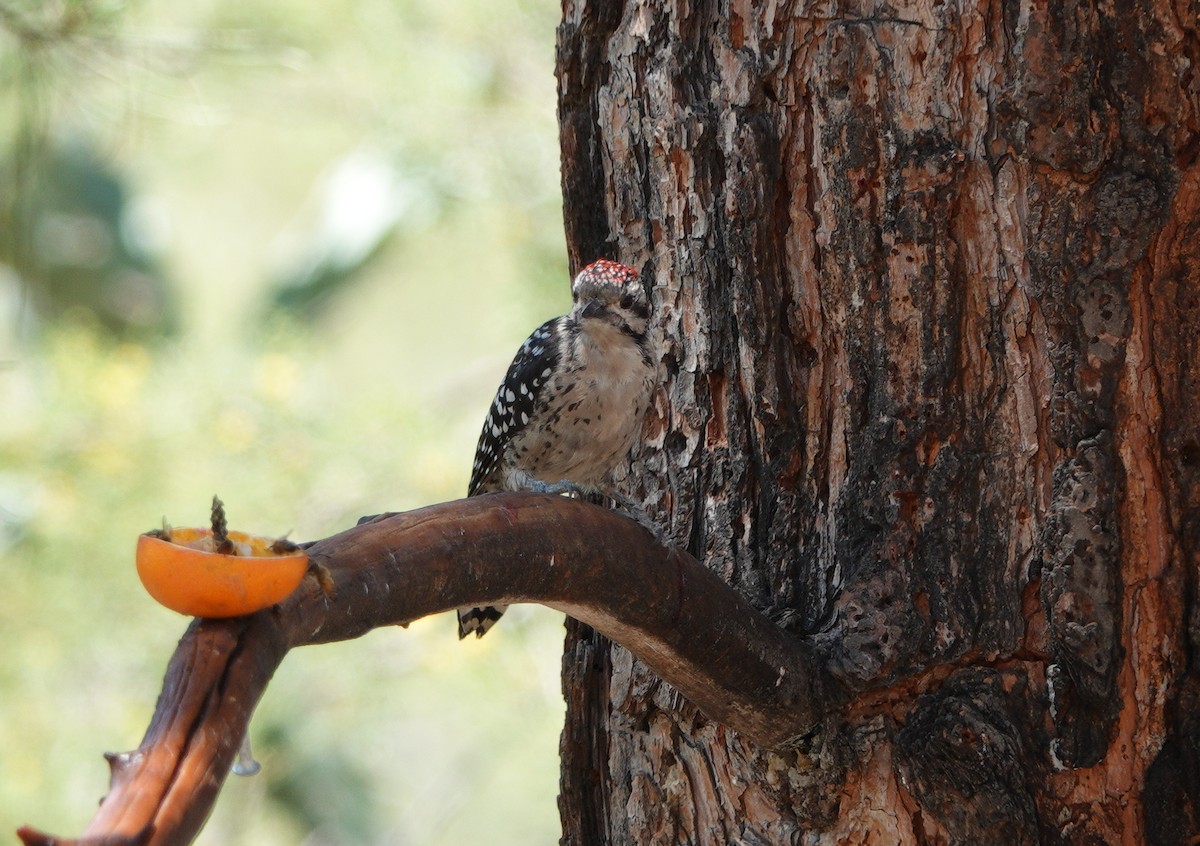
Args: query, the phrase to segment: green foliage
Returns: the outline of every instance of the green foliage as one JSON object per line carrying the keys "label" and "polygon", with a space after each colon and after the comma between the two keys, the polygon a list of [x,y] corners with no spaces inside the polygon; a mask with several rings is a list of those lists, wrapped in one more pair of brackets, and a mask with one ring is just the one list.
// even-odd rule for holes
{"label": "green foliage", "polygon": [[[362,515],[454,498],[464,492],[478,428],[507,361],[530,327],[563,308],[569,298],[561,236],[552,60],[556,7],[549,2],[497,7],[483,0],[298,4],[280,0],[29,4],[0,0],[0,112],[27,121],[14,136],[0,138],[0,154],[15,162],[24,143],[40,156],[54,137],[87,144],[121,181],[132,226],[168,281],[180,328],[171,340],[117,332],[84,301],[30,330],[28,300],[12,266],[0,268],[0,565],[7,596],[0,617],[0,833],[26,822],[65,835],[79,832],[108,784],[101,752],[134,748],[148,722],[167,659],[186,623],[145,596],[132,565],[136,536],[166,519],[176,525],[203,524],[214,492],[225,500],[233,528],[305,539],[336,532]],[[458,643],[452,619],[435,619],[288,656],[250,728],[264,772],[250,779],[230,779],[201,844],[552,842],[556,837],[559,616],[542,609],[519,609],[482,642]],[[302,319],[270,310],[283,279],[339,248],[326,226],[329,174],[363,152],[392,166],[410,195],[385,236],[343,270],[344,280]],[[71,10],[83,21],[35,48],[10,25],[14,14],[52,34]],[[8,70],[36,62],[37,114],[22,109],[30,76]]]}

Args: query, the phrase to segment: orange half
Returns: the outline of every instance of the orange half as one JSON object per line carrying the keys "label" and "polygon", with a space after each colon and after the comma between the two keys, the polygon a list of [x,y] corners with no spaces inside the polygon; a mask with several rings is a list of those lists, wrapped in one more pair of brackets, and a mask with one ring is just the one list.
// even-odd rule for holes
{"label": "orange half", "polygon": [[295,590],[307,572],[308,558],[303,550],[275,552],[276,539],[233,531],[227,534],[238,550],[236,555],[215,553],[211,530],[207,528],[172,528],[169,541],[149,533],[139,536],[136,557],[138,574],[147,592],[162,605],[188,616],[219,618],[249,614],[280,602]]}

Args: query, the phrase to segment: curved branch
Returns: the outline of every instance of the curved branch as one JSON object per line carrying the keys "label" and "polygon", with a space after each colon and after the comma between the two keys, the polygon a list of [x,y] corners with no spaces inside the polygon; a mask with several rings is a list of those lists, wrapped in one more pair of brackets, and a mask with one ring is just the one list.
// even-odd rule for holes
{"label": "curved branch", "polygon": [[[311,545],[309,556],[328,578],[308,579],[281,605],[242,619],[193,621],[170,663],[154,718],[138,751],[110,757],[111,787],[80,844],[186,844],[200,829],[230,768],[252,712],[277,666],[292,647],[355,638],[373,629],[468,605],[535,602],[562,610],[622,644],[708,716],[766,746],[779,746],[809,732],[827,711],[845,701],[846,691],[830,676],[810,644],[786,635],[689,554],[664,548],[639,524],[606,509],[560,497],[524,493],[481,496],[394,515],[343,532]],[[26,844],[67,844],[27,828],[19,833]]]}

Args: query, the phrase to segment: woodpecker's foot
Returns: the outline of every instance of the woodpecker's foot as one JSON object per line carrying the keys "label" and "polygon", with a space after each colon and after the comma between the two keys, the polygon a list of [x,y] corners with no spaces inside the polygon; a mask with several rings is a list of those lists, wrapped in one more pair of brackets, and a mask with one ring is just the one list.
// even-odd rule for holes
{"label": "woodpecker's foot", "polygon": [[605,489],[604,494],[613,504],[615,510],[632,519],[652,533],[659,544],[674,550],[675,546],[673,542],[642,507],[639,503],[618,492]]}
{"label": "woodpecker's foot", "polygon": [[604,495],[613,502],[617,510],[626,512],[634,519],[650,528],[652,524],[648,522],[649,518],[639,503],[616,491],[610,490],[605,490]]}
{"label": "woodpecker's foot", "polygon": [[584,499],[591,494],[602,496],[612,502],[615,510],[634,520],[653,534],[658,543],[674,550],[675,544],[650,517],[640,504],[617,491],[604,487],[583,487],[567,480],[561,480],[556,483],[547,483],[532,478],[525,481],[525,489],[531,492],[558,495],[565,495],[577,499]]}
{"label": "woodpecker's foot", "polygon": [[528,482],[527,488],[530,492],[557,495],[566,495],[572,498],[583,499],[588,492],[579,486],[566,480],[561,480],[556,483],[547,483],[531,478]]}

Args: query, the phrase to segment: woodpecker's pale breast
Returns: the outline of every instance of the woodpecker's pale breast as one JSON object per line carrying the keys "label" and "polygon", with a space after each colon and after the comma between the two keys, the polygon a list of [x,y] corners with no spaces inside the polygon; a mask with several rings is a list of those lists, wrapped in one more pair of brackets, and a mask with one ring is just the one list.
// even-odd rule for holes
{"label": "woodpecker's pale breast", "polygon": [[639,435],[653,385],[651,364],[639,341],[611,323],[602,319],[584,318],[573,328],[574,339],[560,349],[561,360],[543,387],[535,418],[514,437],[503,459],[506,489],[521,488],[523,473],[547,483],[566,481],[585,489],[601,488],[619,461],[627,455]]}

